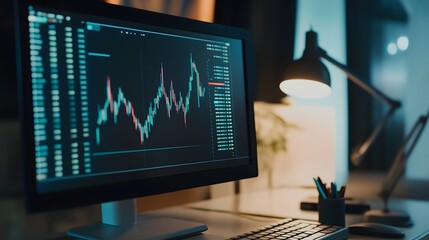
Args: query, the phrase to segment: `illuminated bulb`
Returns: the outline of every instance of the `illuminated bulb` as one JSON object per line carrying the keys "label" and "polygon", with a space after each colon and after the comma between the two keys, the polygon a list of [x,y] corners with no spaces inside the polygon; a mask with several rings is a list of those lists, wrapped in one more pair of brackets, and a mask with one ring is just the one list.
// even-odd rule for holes
{"label": "illuminated bulb", "polygon": [[328,97],[331,93],[331,88],[327,85],[317,81],[300,79],[292,79],[290,80],[285,80],[280,83],[280,89],[285,93],[291,96],[296,97],[310,99],[318,99]]}
{"label": "illuminated bulb", "polygon": [[397,52],[397,47],[395,43],[389,43],[387,47],[387,50],[390,55],[395,55]]}
{"label": "illuminated bulb", "polygon": [[409,41],[408,37],[404,36],[402,36],[397,39],[397,45],[399,50],[403,51],[407,50],[407,49],[409,45]]}

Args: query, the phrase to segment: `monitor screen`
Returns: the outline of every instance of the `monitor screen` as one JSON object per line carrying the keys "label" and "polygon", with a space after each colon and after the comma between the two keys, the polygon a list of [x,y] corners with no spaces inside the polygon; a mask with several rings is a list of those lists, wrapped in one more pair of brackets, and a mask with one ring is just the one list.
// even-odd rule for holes
{"label": "monitor screen", "polygon": [[18,36],[18,67],[20,104],[27,189],[27,208],[31,211],[42,211],[131,198],[167,192],[256,176],[257,171],[252,94],[252,69],[249,33],[244,30],[91,1],[61,1],[29,0],[20,2],[17,8]]}

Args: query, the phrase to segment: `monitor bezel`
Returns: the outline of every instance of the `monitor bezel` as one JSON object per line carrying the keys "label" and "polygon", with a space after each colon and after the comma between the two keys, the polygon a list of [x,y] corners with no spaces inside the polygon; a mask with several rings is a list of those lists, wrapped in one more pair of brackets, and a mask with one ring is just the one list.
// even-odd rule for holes
{"label": "monitor bezel", "polygon": [[[37,0],[25,0],[23,1],[16,1],[15,12],[17,27],[17,63],[18,89],[20,112],[22,147],[24,165],[26,189],[26,208],[28,212],[47,211],[140,197],[192,188],[258,176],[253,105],[253,78],[252,45],[249,31],[244,29],[204,22],[158,13],[95,1]],[[201,33],[227,37],[241,40],[243,44],[243,59],[245,83],[246,107],[248,123],[249,164],[241,166],[224,168],[163,177],[102,185],[43,194],[37,192],[34,155],[34,135],[31,96],[31,73],[29,64],[22,64],[29,61],[29,44],[20,44],[29,42],[28,35],[27,8],[30,4],[62,10],[140,23]]]}

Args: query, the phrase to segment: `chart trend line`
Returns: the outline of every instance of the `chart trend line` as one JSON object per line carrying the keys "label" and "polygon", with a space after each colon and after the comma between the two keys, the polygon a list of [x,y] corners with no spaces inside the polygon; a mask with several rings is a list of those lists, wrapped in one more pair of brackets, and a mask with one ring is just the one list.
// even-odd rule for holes
{"label": "chart trend line", "polygon": [[157,89],[156,95],[150,103],[145,117],[143,122],[136,116],[133,104],[128,100],[120,87],[118,88],[116,97],[113,96],[110,76],[107,76],[106,92],[107,96],[103,106],[98,105],[98,112],[96,132],[96,142],[98,146],[101,142],[101,138],[100,127],[108,122],[109,118],[109,114],[113,115],[114,124],[117,124],[117,119],[122,106],[124,107],[126,115],[130,117],[134,125],[134,129],[139,132],[140,140],[140,144],[143,144],[146,139],[148,139],[154,124],[154,120],[157,115],[162,101],[165,102],[168,117],[170,120],[172,110],[175,110],[177,114],[183,113],[183,120],[185,128],[187,124],[187,116],[190,109],[191,95],[195,81],[196,88],[197,108],[201,107],[200,99],[204,97],[205,93],[205,87],[202,86],[198,70],[196,65],[192,58],[192,53],[190,56],[190,72],[188,84],[188,89],[184,97],[181,92],[177,94],[172,81],[170,81],[169,90],[166,89],[165,84],[163,64],[161,62],[160,71],[160,83]]}

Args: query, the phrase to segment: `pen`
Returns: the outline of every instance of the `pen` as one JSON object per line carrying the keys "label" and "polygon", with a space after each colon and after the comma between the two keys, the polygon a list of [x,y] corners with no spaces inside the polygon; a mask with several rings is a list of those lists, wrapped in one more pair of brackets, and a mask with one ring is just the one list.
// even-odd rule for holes
{"label": "pen", "polygon": [[339,192],[339,196],[340,198],[344,198],[345,194],[346,186],[342,186]]}
{"label": "pen", "polygon": [[323,197],[321,198],[327,199],[327,196],[318,180],[315,178],[313,178],[314,181],[319,192],[319,194]]}
{"label": "pen", "polygon": [[323,182],[319,176],[318,175],[317,179],[319,183],[320,184],[323,191],[327,194],[329,194],[328,189],[327,189],[325,184]]}
{"label": "pen", "polygon": [[337,187],[335,183],[333,182],[331,182],[331,198],[335,199],[336,197],[337,199]]}

